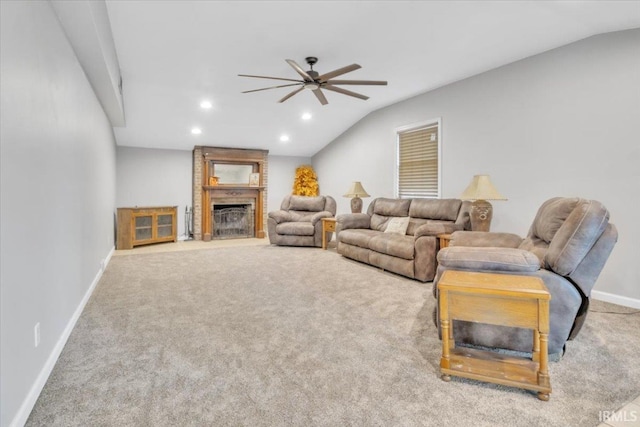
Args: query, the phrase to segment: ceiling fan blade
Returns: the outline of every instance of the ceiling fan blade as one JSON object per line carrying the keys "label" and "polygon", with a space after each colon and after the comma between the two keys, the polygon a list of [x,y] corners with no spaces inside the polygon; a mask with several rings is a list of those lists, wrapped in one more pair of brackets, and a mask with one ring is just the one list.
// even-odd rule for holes
{"label": "ceiling fan blade", "polygon": [[323,89],[329,90],[350,96],[365,100],[369,99],[369,97],[361,94],[344,89],[328,84],[327,84],[323,86]]}
{"label": "ceiling fan blade", "polygon": [[265,79],[280,80],[287,81],[302,82],[299,80],[292,79],[286,78],[272,77],[264,76],[252,75],[238,74],[238,76],[244,77],[259,78]]}
{"label": "ceiling fan blade", "polygon": [[383,81],[361,80],[330,80],[325,83],[327,83],[333,85],[388,85],[387,81]]}
{"label": "ceiling fan blade", "polygon": [[286,61],[292,68],[306,80],[304,81],[314,81],[314,79],[298,65],[295,61],[288,59],[286,59]]}
{"label": "ceiling fan blade", "polygon": [[319,88],[314,90],[313,91],[313,92],[322,105],[327,105],[328,103],[328,102],[325,96]]}
{"label": "ceiling fan blade", "polygon": [[301,86],[301,87],[291,92],[277,102],[282,103],[303,90],[304,90],[304,86]]}
{"label": "ceiling fan blade", "polygon": [[332,78],[361,68],[361,66],[357,64],[351,64],[351,65],[343,67],[319,76],[318,79],[319,81],[324,82]]}
{"label": "ceiling fan blade", "polygon": [[285,87],[296,86],[303,84],[301,83],[291,83],[293,84],[288,84],[275,86],[271,87],[264,88],[245,91],[241,92],[244,93],[248,93],[260,91],[268,90],[272,89]]}

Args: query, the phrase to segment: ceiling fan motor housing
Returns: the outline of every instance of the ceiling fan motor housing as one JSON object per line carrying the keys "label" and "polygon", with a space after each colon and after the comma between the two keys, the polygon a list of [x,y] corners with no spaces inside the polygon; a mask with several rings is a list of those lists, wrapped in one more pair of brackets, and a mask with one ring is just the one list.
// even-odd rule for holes
{"label": "ceiling fan motor housing", "polygon": [[313,65],[317,63],[318,59],[319,58],[315,57],[309,56],[311,57],[306,57],[305,60],[311,68],[307,73],[314,81],[318,79],[319,73],[313,70]]}

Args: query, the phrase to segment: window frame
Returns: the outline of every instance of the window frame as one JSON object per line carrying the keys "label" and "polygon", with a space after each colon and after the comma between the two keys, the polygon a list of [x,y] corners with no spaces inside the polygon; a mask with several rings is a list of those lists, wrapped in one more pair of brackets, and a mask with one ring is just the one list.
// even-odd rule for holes
{"label": "window frame", "polygon": [[437,118],[423,121],[395,128],[396,143],[395,151],[396,157],[394,179],[394,194],[396,198],[400,198],[400,181],[399,177],[400,171],[400,133],[408,132],[430,127],[437,126],[436,134],[437,136],[437,196],[421,197],[419,198],[432,199],[440,199],[442,195],[442,141],[441,118]]}

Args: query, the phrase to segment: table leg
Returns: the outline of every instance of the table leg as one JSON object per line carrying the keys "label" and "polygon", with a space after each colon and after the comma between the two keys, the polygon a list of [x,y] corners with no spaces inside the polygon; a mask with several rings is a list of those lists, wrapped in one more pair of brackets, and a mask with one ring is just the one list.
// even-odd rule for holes
{"label": "table leg", "polygon": [[[549,333],[548,301],[539,301],[539,313],[540,317],[539,332],[539,359],[538,384],[546,387],[550,387],[550,380],[548,370],[548,331]],[[549,400],[549,393],[538,392],[538,397],[540,400],[547,401]]]}
{"label": "table leg", "polygon": [[[450,369],[450,340],[452,337],[448,309],[448,295],[446,291],[441,291],[439,297],[439,306],[440,320],[442,339],[442,355],[440,364],[441,368]],[[443,381],[450,381],[451,379],[450,375],[446,374],[442,374],[441,377]]]}

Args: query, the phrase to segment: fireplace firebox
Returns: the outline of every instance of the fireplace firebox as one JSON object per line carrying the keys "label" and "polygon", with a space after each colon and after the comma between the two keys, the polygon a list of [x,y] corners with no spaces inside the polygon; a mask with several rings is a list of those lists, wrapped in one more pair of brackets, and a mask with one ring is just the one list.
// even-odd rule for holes
{"label": "fireplace firebox", "polygon": [[212,213],[212,223],[213,227],[212,234],[212,239],[223,239],[246,238],[254,237],[254,207],[250,204],[214,204],[211,209]]}

